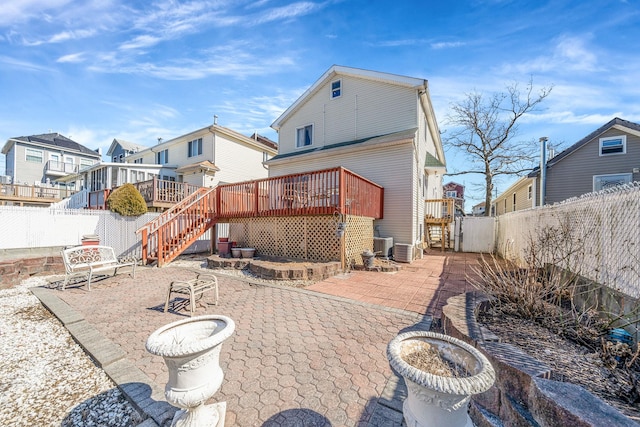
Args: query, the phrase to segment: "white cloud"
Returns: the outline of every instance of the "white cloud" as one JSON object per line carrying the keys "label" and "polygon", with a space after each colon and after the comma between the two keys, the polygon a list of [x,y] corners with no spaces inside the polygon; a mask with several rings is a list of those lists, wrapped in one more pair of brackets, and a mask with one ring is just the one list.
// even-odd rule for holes
{"label": "white cloud", "polygon": [[0,56],[0,63],[6,64],[7,66],[23,70],[36,71],[45,71],[50,72],[51,70],[50,68],[42,65],[27,61],[20,60],[15,58],[4,56]]}
{"label": "white cloud", "polygon": [[44,16],[47,11],[63,7],[73,0],[12,0],[10,1],[4,1],[0,10],[0,26],[10,26],[28,21],[38,16]]}
{"label": "white cloud", "polygon": [[460,47],[466,45],[466,43],[462,42],[435,42],[430,44],[431,48],[436,49],[440,49],[453,48]]}
{"label": "white cloud", "polygon": [[505,64],[500,67],[500,74],[511,74],[515,73],[526,74],[546,73],[556,71],[592,72],[597,70],[598,64],[598,58],[594,53],[593,47],[586,46],[590,36],[579,37],[563,35],[556,39],[551,47],[552,52],[547,55],[541,55],[532,59],[515,64],[511,63]]}
{"label": "white cloud", "polygon": [[323,7],[321,4],[310,2],[298,2],[286,6],[273,8],[259,14],[252,20],[256,24],[261,24],[276,21],[295,18],[315,12]]}
{"label": "white cloud", "polygon": [[84,54],[85,56],[84,52],[80,52],[78,53],[70,54],[59,57],[56,62],[61,63],[79,63],[85,61]]}
{"label": "white cloud", "polygon": [[163,40],[161,38],[149,35],[141,35],[136,37],[132,40],[121,44],[119,47],[120,49],[125,50],[144,48],[152,46],[157,44]]}

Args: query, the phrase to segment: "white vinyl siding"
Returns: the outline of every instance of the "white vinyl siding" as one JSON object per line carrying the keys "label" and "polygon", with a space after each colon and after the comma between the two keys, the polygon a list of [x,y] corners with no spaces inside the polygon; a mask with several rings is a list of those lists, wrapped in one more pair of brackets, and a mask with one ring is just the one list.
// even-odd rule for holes
{"label": "white vinyl siding", "polygon": [[231,140],[219,133],[216,137],[216,156],[215,165],[221,169],[215,175],[216,182],[224,182],[229,183],[264,178],[268,177],[268,170],[262,165],[263,157],[263,151],[257,148],[253,148],[245,144]]}
{"label": "white vinyl siding", "polygon": [[[374,81],[349,77],[341,77],[342,91],[340,98],[330,99],[326,96],[330,93],[331,82],[327,82],[312,96],[283,124],[279,131],[279,153],[284,154],[296,151],[296,129],[314,123],[314,147],[318,147],[396,132],[421,126],[417,118],[417,95],[415,89]],[[348,91],[343,90],[348,87]]]}
{"label": "white vinyl siding", "polygon": [[[412,244],[419,226],[417,219],[418,215],[417,210],[423,203],[421,187],[413,185],[415,178],[416,168],[413,162],[413,148],[411,143],[406,143],[401,145],[376,147],[328,155],[321,158],[305,156],[294,156],[284,164],[271,165],[269,169],[270,176],[279,176],[295,173],[300,173],[341,166],[374,182],[384,187],[384,219],[375,222],[380,228],[381,237],[394,237],[394,242]],[[418,199],[422,203],[415,203]],[[412,228],[407,226],[413,224]]]}

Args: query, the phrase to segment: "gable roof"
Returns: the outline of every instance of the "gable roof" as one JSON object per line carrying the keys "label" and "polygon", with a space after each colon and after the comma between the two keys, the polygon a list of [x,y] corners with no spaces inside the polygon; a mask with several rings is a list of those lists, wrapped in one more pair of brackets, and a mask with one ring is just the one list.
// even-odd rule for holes
{"label": "gable roof", "polygon": [[[614,128],[640,136],[640,124],[629,121],[616,117],[577,142],[560,153],[547,161],[547,168],[551,167],[586,144],[612,128]],[[528,177],[534,177],[538,176],[540,167],[538,166],[533,169],[528,175]]]}
{"label": "gable roof", "polygon": [[111,145],[107,152],[107,156],[111,156],[114,150],[116,149],[117,145],[119,145],[125,150],[133,152],[141,151],[147,148],[146,146],[131,142],[120,139],[114,138]]}
{"label": "gable roof", "polygon": [[46,133],[48,134],[43,134],[10,138],[2,149],[2,153],[6,154],[16,142],[26,143],[41,146],[48,148],[55,148],[67,151],[73,151],[90,156],[99,158],[102,156],[96,151],[88,148],[58,133]]}
{"label": "gable roof", "polygon": [[385,82],[401,86],[419,89],[426,89],[427,85],[426,80],[376,71],[367,70],[336,65],[333,65],[314,83],[278,118],[272,123],[271,127],[277,131],[280,129],[282,123],[285,121],[296,111],[314,94],[325,84],[339,76],[351,76],[376,81]]}

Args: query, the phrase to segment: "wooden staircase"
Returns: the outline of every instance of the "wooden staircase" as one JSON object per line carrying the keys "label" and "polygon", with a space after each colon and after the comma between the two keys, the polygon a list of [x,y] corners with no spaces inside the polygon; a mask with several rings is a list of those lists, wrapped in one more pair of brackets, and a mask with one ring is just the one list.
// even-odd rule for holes
{"label": "wooden staircase", "polygon": [[156,218],[136,231],[142,235],[142,261],[146,264],[156,262],[159,267],[173,260],[215,224],[216,188],[200,188],[189,195]]}
{"label": "wooden staircase", "polygon": [[450,249],[451,234],[450,227],[451,222],[447,219],[439,219],[429,218],[425,220],[426,242],[430,248],[436,247],[440,247],[442,252],[446,249]]}

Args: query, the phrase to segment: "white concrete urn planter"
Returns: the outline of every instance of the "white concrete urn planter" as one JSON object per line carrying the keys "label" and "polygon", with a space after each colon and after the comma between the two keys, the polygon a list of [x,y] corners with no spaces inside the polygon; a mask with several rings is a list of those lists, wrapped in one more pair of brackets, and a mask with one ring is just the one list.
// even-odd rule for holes
{"label": "white concrete urn planter", "polygon": [[165,396],[168,402],[182,409],[176,413],[171,425],[177,427],[214,426],[223,426],[226,410],[226,401],[210,405],[205,405],[206,401],[218,391],[222,383],[224,375],[219,363],[221,344],[235,331],[235,324],[232,319],[221,315],[204,315],[174,322],[164,326],[152,333],[146,341],[147,352],[163,357],[169,372],[169,379],[165,389]]}
{"label": "white concrete urn planter", "polygon": [[[495,373],[488,359],[476,349],[461,340],[446,335],[425,331],[414,331],[400,334],[391,340],[387,348],[387,354],[391,367],[404,378],[409,395],[403,404],[403,416],[408,427],[472,427],[473,424],[467,412],[471,395],[487,391],[495,382]],[[443,376],[435,375],[425,370],[418,369],[406,362],[403,358],[414,352],[425,348],[425,346],[437,351],[441,358],[457,368],[461,367],[466,373],[458,376]]]}

